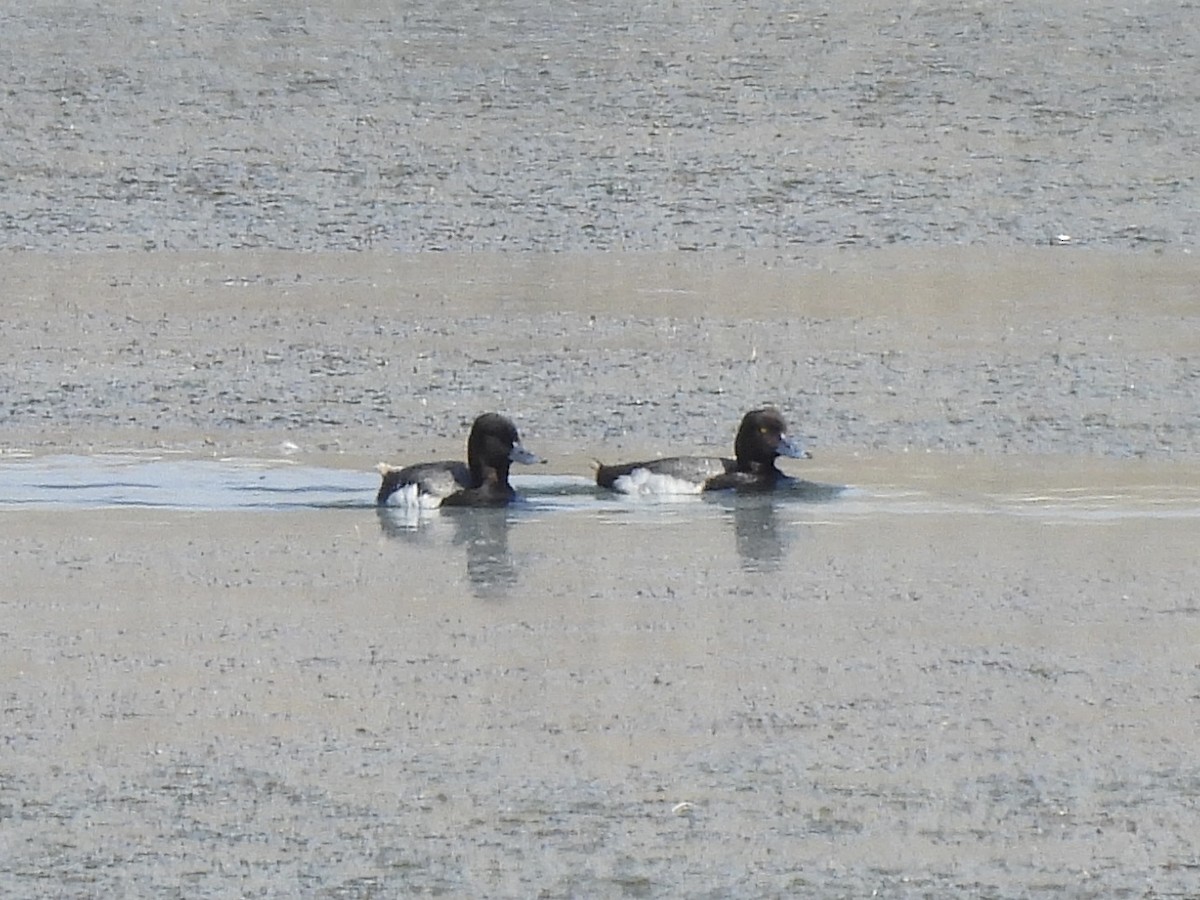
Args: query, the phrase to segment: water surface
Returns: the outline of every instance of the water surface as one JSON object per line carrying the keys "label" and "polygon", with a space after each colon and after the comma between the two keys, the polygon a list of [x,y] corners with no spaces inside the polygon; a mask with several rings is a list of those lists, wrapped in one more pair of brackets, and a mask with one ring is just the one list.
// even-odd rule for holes
{"label": "water surface", "polygon": [[[1200,639],[1200,472],[1186,464],[913,456],[823,460],[813,480],[850,485],[838,494],[638,502],[598,493],[578,474],[517,477],[524,501],[506,510],[449,510],[412,520],[374,508],[375,473],[277,461],[121,454],[9,458],[0,465],[0,543],[5,553],[3,649],[7,765],[0,792],[11,847],[0,873],[25,885],[46,859],[20,848],[49,847],[60,884],[80,893],[112,893],[129,880],[216,897],[230,884],[225,859],[255,857],[238,878],[241,893],[278,891],[277,864],[296,845],[314,862],[287,867],[290,879],[335,881],[347,892],[670,896],[678,883],[711,884],[723,895],[962,892],[1022,896],[1032,883],[1067,897],[1093,881],[1107,893],[1145,889],[1187,892],[1195,863],[1196,644]],[[353,871],[328,868],[348,844],[357,847]]]}

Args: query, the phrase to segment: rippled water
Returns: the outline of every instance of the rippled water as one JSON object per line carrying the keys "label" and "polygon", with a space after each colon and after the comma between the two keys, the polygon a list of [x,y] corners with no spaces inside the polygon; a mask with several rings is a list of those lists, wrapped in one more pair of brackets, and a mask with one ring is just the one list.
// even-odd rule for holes
{"label": "rippled water", "polygon": [[158,456],[113,454],[100,456],[57,456],[21,459],[0,464],[0,506],[83,509],[111,507],[139,507],[186,510],[224,510],[347,507],[368,505],[377,475],[342,470],[294,466],[282,461],[235,459],[213,461]]}
{"label": "rippled water", "polygon": [[[597,492],[582,474],[517,476],[523,501],[507,509],[437,511],[414,519],[373,505],[376,473],[263,459],[198,459],[161,453],[98,456],[10,456],[0,462],[0,526],[7,617],[0,636],[8,744],[17,749],[0,793],[14,847],[59,847],[52,865],[83,894],[109,894],[129,879],[160,886],[189,882],[205,897],[228,892],[221,860],[294,839],[316,858],[335,858],[349,842],[369,849],[366,869],[345,875],[343,894],[533,895],[546,882],[560,895],[672,895],[676,883],[723,885],[722,895],[1026,895],[1030,883],[1065,897],[1182,889],[1193,873],[1195,704],[1200,473],[1192,464],[901,456],[813,461],[813,483],[770,496],[637,501]],[[27,852],[0,863],[0,874],[27,885],[37,878],[44,855]],[[249,873],[240,892],[272,894],[275,868]],[[153,822],[149,843],[129,843]]]}
{"label": "rippled water", "polygon": [[[131,453],[11,458],[0,463],[0,510],[83,511],[121,508],[206,513],[311,513],[310,528],[320,531],[320,516],[339,511],[364,515],[357,528],[374,521],[380,534],[416,553],[405,564],[441,564],[464,552],[467,579],[476,595],[505,596],[518,581],[522,564],[508,545],[511,531],[527,526],[550,527],[560,518],[574,544],[606,546],[617,527],[690,545],[696,556],[676,557],[675,564],[687,567],[732,539],[738,565],[746,570],[803,572],[804,557],[788,558],[793,546],[811,541],[812,529],[839,527],[857,534],[856,522],[893,522],[912,533],[940,534],[948,522],[958,522],[960,536],[1010,520],[1017,534],[1021,522],[1101,527],[1120,520],[1200,520],[1200,482],[1189,469],[1161,468],[1104,484],[1072,483],[1070,472],[1050,476],[1018,461],[1013,467],[982,471],[946,463],[934,470],[873,463],[857,470],[865,481],[850,485],[801,480],[772,495],[717,495],[634,498],[598,489],[588,478],[576,475],[513,475],[520,501],[506,509],[411,510],[375,507],[376,473],[298,464],[282,459],[199,459],[182,456]],[[542,568],[552,571],[580,551],[569,547],[541,553]],[[649,587],[657,576],[649,570],[644,579]]]}
{"label": "rippled water", "polygon": [[[522,500],[503,514],[514,519],[555,512],[593,512],[601,521],[620,521],[631,515],[646,514],[661,518],[703,519],[770,509],[784,516],[803,511],[807,522],[856,516],[971,515],[1003,514],[1052,521],[1102,521],[1124,518],[1200,518],[1200,488],[1190,467],[1157,467],[1150,477],[1131,463],[1137,477],[1114,483],[1065,483],[1062,471],[1052,480],[1019,459],[1002,487],[950,465],[934,479],[926,467],[906,473],[902,466],[865,468],[859,473],[875,480],[846,485],[804,480],[771,496],[716,495],[633,498],[598,489],[586,476],[516,474],[511,479]],[[300,465],[288,461],[232,458],[215,460],[133,453],[84,456],[15,457],[0,461],[0,508],[75,509],[126,507],[205,511],[373,508],[379,478],[374,472]],[[378,513],[398,530],[432,529],[443,518],[465,518],[480,511],[423,511],[418,517],[391,507]]]}

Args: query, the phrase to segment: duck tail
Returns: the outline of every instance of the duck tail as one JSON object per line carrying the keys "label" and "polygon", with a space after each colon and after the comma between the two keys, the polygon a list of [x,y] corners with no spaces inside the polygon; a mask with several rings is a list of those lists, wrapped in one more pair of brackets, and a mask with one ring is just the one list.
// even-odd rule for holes
{"label": "duck tail", "polygon": [[386,504],[387,500],[399,487],[399,477],[401,469],[381,462],[376,468],[382,477],[382,482],[376,496],[376,504],[382,506]]}
{"label": "duck tail", "polygon": [[607,466],[598,459],[593,459],[593,475],[595,483],[601,487],[608,488],[612,488],[615,480],[618,476],[620,472],[620,467]]}

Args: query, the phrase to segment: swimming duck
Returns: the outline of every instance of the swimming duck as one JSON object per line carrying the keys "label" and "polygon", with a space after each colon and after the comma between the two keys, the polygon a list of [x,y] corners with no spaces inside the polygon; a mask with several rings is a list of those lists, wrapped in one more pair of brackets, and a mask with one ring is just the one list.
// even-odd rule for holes
{"label": "swimming duck", "polygon": [[377,466],[383,480],[376,498],[376,504],[430,509],[442,506],[504,506],[517,497],[508,480],[511,463],[531,464],[542,461],[522,446],[517,429],[509,419],[497,413],[485,413],[474,421],[467,442],[467,462],[447,461],[420,463],[401,468],[382,463]]}
{"label": "swimming duck", "polygon": [[779,483],[792,481],[774,465],[777,457],[810,458],[809,454],[800,443],[788,438],[786,421],[777,409],[767,407],[750,411],[743,417],[735,439],[735,459],[718,457],[684,456],[612,465],[597,464],[596,484],[624,493],[642,495],[693,493],[719,490],[762,491],[774,489]]}

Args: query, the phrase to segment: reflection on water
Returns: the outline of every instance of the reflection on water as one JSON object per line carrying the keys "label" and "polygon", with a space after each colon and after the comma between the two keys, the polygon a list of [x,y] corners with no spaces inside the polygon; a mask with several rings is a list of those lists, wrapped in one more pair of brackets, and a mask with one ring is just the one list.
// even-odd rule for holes
{"label": "reflection on water", "polygon": [[[776,494],[631,498],[598,489],[591,480],[580,476],[531,475],[512,479],[523,499],[508,509],[466,509],[413,511],[392,507],[376,510],[381,534],[412,547],[426,547],[432,552],[462,547],[468,581],[478,597],[505,597],[519,581],[518,563],[509,548],[509,533],[514,524],[531,517],[594,512],[602,522],[659,524],[683,518],[701,528],[731,522],[739,559],[746,569],[775,570],[785,557],[794,530],[780,525],[776,510],[781,505],[829,501],[841,494],[843,488],[800,480]],[[0,463],[0,508],[45,509],[96,509],[114,507],[199,510],[375,509],[376,473],[307,467],[285,460],[199,460],[166,455],[112,454],[108,455],[15,458]]]}
{"label": "reflection on water", "polygon": [[[508,510],[510,516],[589,510],[608,520],[634,515],[705,517],[723,509],[733,515],[736,530],[763,559],[772,556],[772,514],[782,507],[828,505],[840,515],[1002,514],[1059,520],[1153,517],[1188,518],[1200,516],[1200,471],[1182,464],[1154,467],[1133,463],[1089,472],[1078,460],[1065,460],[1058,469],[1020,459],[986,461],[991,465],[978,471],[953,459],[932,474],[928,465],[907,467],[908,460],[887,460],[888,468],[859,467],[852,487],[796,479],[785,489],[764,495],[715,495],[657,498],[627,497],[598,489],[588,477],[568,475],[518,475],[511,478],[523,501]],[[0,457],[0,508],[59,509],[138,507],[208,511],[342,508],[373,508],[378,479],[376,472],[303,466],[287,460],[237,459],[213,460],[131,453],[92,456]],[[422,530],[420,520],[407,521],[398,509],[390,528]],[[462,521],[488,520],[476,510],[468,510]]]}
{"label": "reflection on water", "polygon": [[[703,497],[662,504],[602,494],[581,477],[520,478],[524,501],[505,509],[437,511],[415,520],[373,506],[377,475],[276,463],[77,458],[0,461],[0,523],[4,530],[8,706],[31,773],[46,772],[38,748],[65,745],[43,791],[52,803],[62,796],[58,768],[78,773],[80,803],[96,805],[95,762],[130,744],[181,749],[157,771],[129,776],[155,796],[174,783],[221,803],[248,792],[240,748],[265,746],[294,768],[271,779],[317,773],[322,782],[268,813],[285,824],[325,817],[311,840],[338,843],[350,806],[378,832],[375,798],[430,797],[428,827],[456,835],[463,824],[494,819],[496,784],[514,797],[502,828],[471,826],[482,847],[522,841],[529,822],[550,822],[556,835],[593,847],[633,826],[666,859],[694,835],[709,849],[732,845],[731,869],[748,833],[779,831],[781,795],[801,814],[796,834],[820,843],[872,834],[884,810],[900,838],[885,850],[915,842],[935,858],[977,843],[979,821],[998,821],[1029,834],[1053,833],[1030,854],[1062,846],[1073,876],[1108,823],[1136,808],[1167,809],[1166,836],[1194,829],[1194,691],[1200,466],[1022,470],[1007,459],[983,472],[928,466],[925,473],[855,470],[853,490]],[[128,797],[116,791],[100,812],[120,826]],[[614,894],[584,879],[563,886],[563,894]],[[406,775],[383,792],[363,771]],[[1002,835],[982,851],[989,860],[1012,844]]]}
{"label": "reflection on water", "polygon": [[17,459],[0,463],[0,507],[95,509],[111,507],[142,507],[166,509],[211,510],[353,507],[371,504],[378,479],[377,474],[291,465],[285,461],[245,459],[204,460],[136,454],[113,454],[98,456],[63,456]]}
{"label": "reflection on water", "polygon": [[757,498],[741,498],[742,502],[735,502],[732,512],[737,553],[744,567],[751,570],[776,571],[785,555],[785,542],[778,527],[775,504],[772,497]]}
{"label": "reflection on water", "polygon": [[[479,597],[498,598],[509,595],[521,579],[520,557],[509,549],[510,532],[525,523],[557,520],[596,531],[587,538],[603,552],[607,528],[644,529],[652,547],[655,533],[670,527],[699,547],[732,531],[737,557],[744,570],[775,572],[795,553],[795,541],[809,529],[861,518],[961,515],[999,515],[1035,519],[1046,524],[1070,522],[1099,525],[1126,518],[1200,518],[1200,474],[1188,467],[1150,469],[1132,464],[1088,472],[1076,460],[1050,472],[1039,464],[995,461],[977,472],[960,463],[935,470],[902,469],[891,459],[887,470],[858,469],[855,488],[800,480],[773,494],[632,498],[597,489],[589,478],[567,475],[526,475],[512,478],[522,500],[509,508],[437,510],[414,515],[393,507],[375,512],[384,537],[458,568],[459,552],[471,590]],[[199,460],[161,455],[114,455],[0,459],[0,510],[93,509],[124,507],[209,511],[258,510],[375,510],[376,473],[309,467],[282,460]]]}
{"label": "reflection on water", "polygon": [[785,557],[788,545],[795,536],[779,526],[779,510],[799,501],[808,504],[830,502],[843,495],[846,490],[844,486],[797,480],[785,490],[772,493],[740,495],[718,495],[718,501],[727,505],[732,518],[737,553],[743,567],[748,570],[776,571]]}
{"label": "reflection on water", "polygon": [[381,530],[385,536],[416,546],[448,545],[465,548],[467,578],[475,595],[483,599],[503,599],[518,582],[517,567],[508,545],[510,511],[503,508],[450,508],[443,510],[414,511],[398,507],[377,507],[377,515]]}
{"label": "reflection on water", "polygon": [[562,515],[589,509],[602,512],[601,523],[643,524],[648,517],[661,523],[691,521],[699,528],[731,519],[737,554],[742,566],[749,571],[776,571],[795,535],[780,526],[777,510],[791,501],[826,502],[841,494],[843,488],[800,481],[790,491],[772,494],[688,496],[671,496],[658,498],[626,497],[596,489],[590,482],[571,477],[533,476],[522,485],[522,500],[507,509],[480,508],[412,509],[401,507],[382,507],[375,510],[382,534],[412,547],[441,548],[464,548],[466,575],[477,597],[493,599],[506,597],[518,581],[518,564],[508,545],[509,531],[530,518],[548,514]]}

